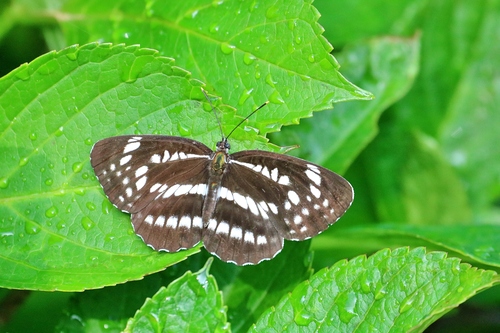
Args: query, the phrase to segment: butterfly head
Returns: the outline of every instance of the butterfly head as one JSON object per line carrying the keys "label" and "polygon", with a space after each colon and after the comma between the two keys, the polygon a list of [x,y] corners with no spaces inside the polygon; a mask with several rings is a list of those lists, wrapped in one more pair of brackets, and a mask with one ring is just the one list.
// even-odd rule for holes
{"label": "butterfly head", "polygon": [[223,137],[221,141],[217,142],[216,147],[218,152],[219,151],[227,153],[230,149],[230,145],[226,137]]}

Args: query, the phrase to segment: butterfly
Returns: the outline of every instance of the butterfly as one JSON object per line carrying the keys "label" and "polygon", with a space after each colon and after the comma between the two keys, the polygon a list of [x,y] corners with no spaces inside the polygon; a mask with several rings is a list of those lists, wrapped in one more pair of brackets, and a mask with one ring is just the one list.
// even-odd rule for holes
{"label": "butterfly", "polygon": [[105,194],[117,208],[131,215],[131,220],[136,233],[149,245],[155,249],[173,252],[192,247],[201,241],[206,249],[224,261],[240,265],[256,264],[264,260],[272,258],[283,249],[284,240],[304,240],[319,234],[340,218],[351,205],[354,195],[353,189],[349,182],[334,172],[313,163],[291,156],[259,150],[245,150],[229,155],[230,145],[228,139],[232,132],[217,143],[215,151],[200,142],[182,137],[154,135],[126,135],[107,138],[96,142],[91,151],[91,163]]}

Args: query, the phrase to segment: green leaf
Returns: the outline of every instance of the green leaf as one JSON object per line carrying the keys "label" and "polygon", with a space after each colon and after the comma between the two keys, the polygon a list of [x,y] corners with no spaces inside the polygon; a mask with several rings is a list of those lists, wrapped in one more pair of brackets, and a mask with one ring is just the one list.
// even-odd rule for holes
{"label": "green leaf", "polygon": [[282,296],[290,292],[300,283],[311,276],[311,268],[312,256],[309,250],[310,242],[295,242],[287,241],[283,250],[273,260],[264,262],[258,265],[239,267],[218,261],[213,266],[214,274],[223,293],[225,303],[228,307],[228,315],[233,332],[245,332],[258,318],[262,313],[270,307],[276,305]]}
{"label": "green leaf", "polygon": [[229,325],[226,320],[226,310],[222,302],[222,296],[217,287],[216,281],[208,272],[211,259],[205,268],[196,273],[188,272],[165,288],[163,286],[152,298],[147,300],[133,318],[128,321],[125,332],[230,332]]}
{"label": "green leaf", "polygon": [[230,105],[238,107],[240,115],[245,115],[268,99],[273,105],[250,120],[250,124],[259,129],[261,135],[278,130],[282,125],[297,123],[300,118],[310,117],[313,111],[331,108],[333,103],[355,99],[369,99],[371,95],[348,82],[338,71],[338,64],[330,53],[332,47],[321,34],[323,30],[317,23],[319,14],[309,1],[295,0],[279,0],[275,2],[236,1],[188,0],[175,4],[163,2],[130,1],[105,2],[97,0],[75,0],[64,3],[64,20],[60,21],[66,35],[68,44],[85,43],[96,40],[117,43],[137,44],[156,49],[163,55],[175,58],[177,65],[191,71],[194,77],[203,81]]}
{"label": "green leaf", "polygon": [[317,113],[313,118],[303,119],[299,126],[287,127],[272,136],[273,140],[281,144],[290,146],[300,143],[301,148],[291,152],[299,154],[304,159],[313,161],[338,172],[344,172],[370,141],[374,138],[378,131],[378,119],[384,110],[407,93],[418,71],[419,53],[419,38],[417,36],[409,39],[379,38],[347,46],[338,56],[343,66],[343,73],[353,82],[370,90],[377,97],[373,102],[357,101],[337,105],[333,111]]}
{"label": "green leaf", "polygon": [[338,260],[345,256],[352,256],[375,251],[383,247],[398,247],[403,245],[416,246],[423,246],[435,250],[446,251],[470,263],[496,270],[500,270],[500,226],[492,225],[466,225],[442,226],[438,225],[430,226],[391,224],[386,223],[380,225],[345,228],[340,229],[335,232],[322,235],[315,240],[313,248],[315,252],[330,254],[343,251],[342,256],[333,256],[332,261]]}
{"label": "green leaf", "polygon": [[[201,83],[191,79],[187,73],[173,66],[173,59],[161,57],[156,51],[131,47],[90,44],[82,47],[71,47],[59,52],[52,52],[22,66],[0,80],[0,250],[0,287],[51,290],[78,290],[100,287],[139,278],[173,264],[198,251],[199,247],[173,254],[158,253],[150,249],[133,233],[129,216],[117,211],[104,196],[89,164],[89,154],[93,143],[101,138],[118,134],[151,132],[153,127],[163,133],[178,133],[178,127],[193,133],[205,132],[213,113],[200,111],[201,103],[191,98],[204,98],[199,87]],[[186,123],[184,119],[199,118],[199,123]],[[169,87],[169,94],[164,93],[165,87]]]}
{"label": "green leaf", "polygon": [[404,247],[393,251],[383,250],[368,258],[361,256],[348,261],[340,261],[331,268],[319,271],[311,279],[300,285],[276,306],[265,313],[250,331],[255,332],[298,331],[304,332],[329,331],[341,332],[368,331],[389,332],[395,330],[403,332],[413,331],[421,332],[435,320],[473,295],[499,281],[498,276],[495,272],[474,268],[454,258],[447,258],[444,252],[434,252],[426,253],[422,247],[410,251]]}
{"label": "green leaf", "polygon": [[[455,172],[443,156],[439,146],[434,139],[417,131],[410,132],[402,128],[385,125],[381,130],[381,136],[377,138],[361,156],[367,177],[367,181],[379,221],[402,222],[412,224],[424,224],[428,225],[466,223],[470,222],[471,212],[465,190]],[[385,155],[384,159],[376,158]]]}

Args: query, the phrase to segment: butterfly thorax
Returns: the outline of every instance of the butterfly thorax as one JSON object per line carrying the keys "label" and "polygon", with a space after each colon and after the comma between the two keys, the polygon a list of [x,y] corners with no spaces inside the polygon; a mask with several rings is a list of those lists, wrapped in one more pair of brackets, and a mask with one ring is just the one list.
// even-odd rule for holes
{"label": "butterfly thorax", "polygon": [[211,168],[214,173],[221,174],[223,173],[226,165],[228,156],[228,152],[230,148],[230,145],[225,137],[222,140],[218,142],[216,146],[216,150],[213,155]]}

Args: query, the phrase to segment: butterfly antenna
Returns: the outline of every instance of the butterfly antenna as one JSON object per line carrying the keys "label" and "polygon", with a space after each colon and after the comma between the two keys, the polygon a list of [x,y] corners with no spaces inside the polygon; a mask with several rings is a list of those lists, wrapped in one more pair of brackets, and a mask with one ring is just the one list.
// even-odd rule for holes
{"label": "butterfly antenna", "polygon": [[268,104],[269,104],[269,101],[267,101],[261,105],[249,114],[249,115],[239,122],[227,136],[226,139],[230,137],[235,130],[244,122],[247,120],[254,114],[259,110]]}
{"label": "butterfly antenna", "polygon": [[213,112],[216,118],[221,134],[222,137],[224,137],[224,135],[220,119],[215,110],[215,108],[212,103],[206,91],[202,88],[201,89],[202,91],[210,105]]}

